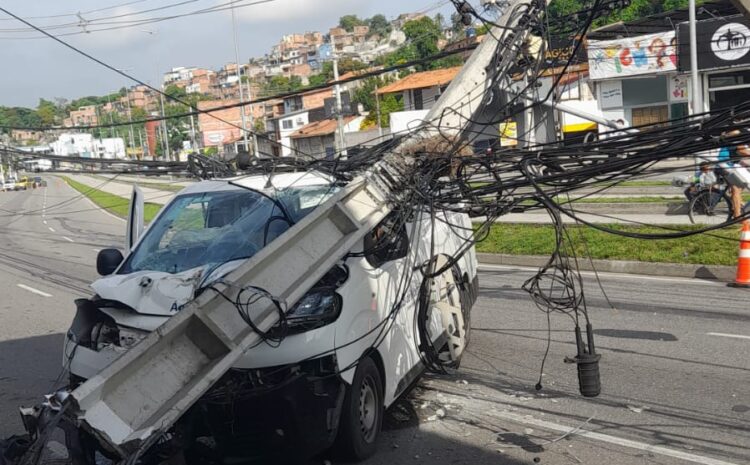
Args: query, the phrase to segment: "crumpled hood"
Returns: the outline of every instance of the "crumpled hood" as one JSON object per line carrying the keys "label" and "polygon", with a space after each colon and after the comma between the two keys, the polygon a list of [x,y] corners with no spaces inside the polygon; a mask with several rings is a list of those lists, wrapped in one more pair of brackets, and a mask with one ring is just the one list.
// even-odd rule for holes
{"label": "crumpled hood", "polygon": [[188,302],[192,300],[196,289],[203,277],[204,267],[200,267],[175,274],[155,271],[141,271],[123,275],[117,274],[101,278],[90,285],[101,298],[120,302],[132,308],[142,314],[169,316],[176,314]]}

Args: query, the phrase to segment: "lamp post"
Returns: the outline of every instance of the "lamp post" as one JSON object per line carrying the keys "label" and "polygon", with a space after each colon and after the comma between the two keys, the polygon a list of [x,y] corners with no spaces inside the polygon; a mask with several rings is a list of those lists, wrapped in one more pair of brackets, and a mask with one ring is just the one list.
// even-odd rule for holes
{"label": "lamp post", "polygon": [[236,73],[238,81],[240,105],[242,132],[245,149],[250,152],[246,119],[244,103],[244,96],[239,56],[239,47],[237,33],[237,29],[235,8],[233,3],[231,10],[233,35],[235,54],[235,62],[237,71]]}

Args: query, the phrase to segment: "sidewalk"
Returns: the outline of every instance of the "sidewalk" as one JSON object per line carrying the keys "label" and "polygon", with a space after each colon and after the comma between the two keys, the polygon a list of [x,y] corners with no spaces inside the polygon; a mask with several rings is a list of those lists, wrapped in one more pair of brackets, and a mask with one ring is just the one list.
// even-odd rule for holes
{"label": "sidewalk", "polygon": [[[128,199],[130,199],[133,189],[133,184],[124,183],[113,181],[108,181],[81,174],[66,174],[64,175],[77,182],[102,191]],[[139,185],[144,195],[145,202],[164,205],[170,201],[176,193],[147,187],[140,184]]]}
{"label": "sidewalk", "polygon": [[[646,213],[623,213],[616,210],[606,213],[602,212],[598,214],[580,213],[577,216],[583,220],[591,223],[606,224],[616,224],[653,225],[657,224],[662,225],[687,225],[691,224],[690,220],[687,214],[668,214],[664,213],[660,214]],[[501,217],[495,222],[500,223],[552,224],[550,216],[545,212],[541,211],[540,212],[518,213],[512,213]],[[567,216],[562,215],[563,222],[567,224],[575,223],[575,220]],[[484,221],[483,217],[472,218],[473,223],[480,223]]]}

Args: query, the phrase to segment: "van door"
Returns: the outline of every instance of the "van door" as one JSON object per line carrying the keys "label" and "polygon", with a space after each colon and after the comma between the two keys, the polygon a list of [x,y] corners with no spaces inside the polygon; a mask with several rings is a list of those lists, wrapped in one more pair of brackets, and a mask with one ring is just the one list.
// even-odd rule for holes
{"label": "van door", "polygon": [[134,185],[133,191],[131,197],[126,229],[126,251],[128,252],[132,250],[132,249],[138,241],[144,229],[144,213],[145,205],[143,193],[137,185]]}

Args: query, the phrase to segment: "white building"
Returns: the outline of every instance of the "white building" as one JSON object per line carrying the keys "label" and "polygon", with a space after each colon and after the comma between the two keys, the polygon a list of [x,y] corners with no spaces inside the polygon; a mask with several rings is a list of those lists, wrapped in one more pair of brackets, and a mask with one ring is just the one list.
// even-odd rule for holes
{"label": "white building", "polygon": [[53,155],[88,158],[109,159],[123,159],[126,157],[125,144],[122,138],[107,138],[95,139],[91,134],[77,133],[64,133],[59,136],[57,141],[52,142],[50,145]]}

